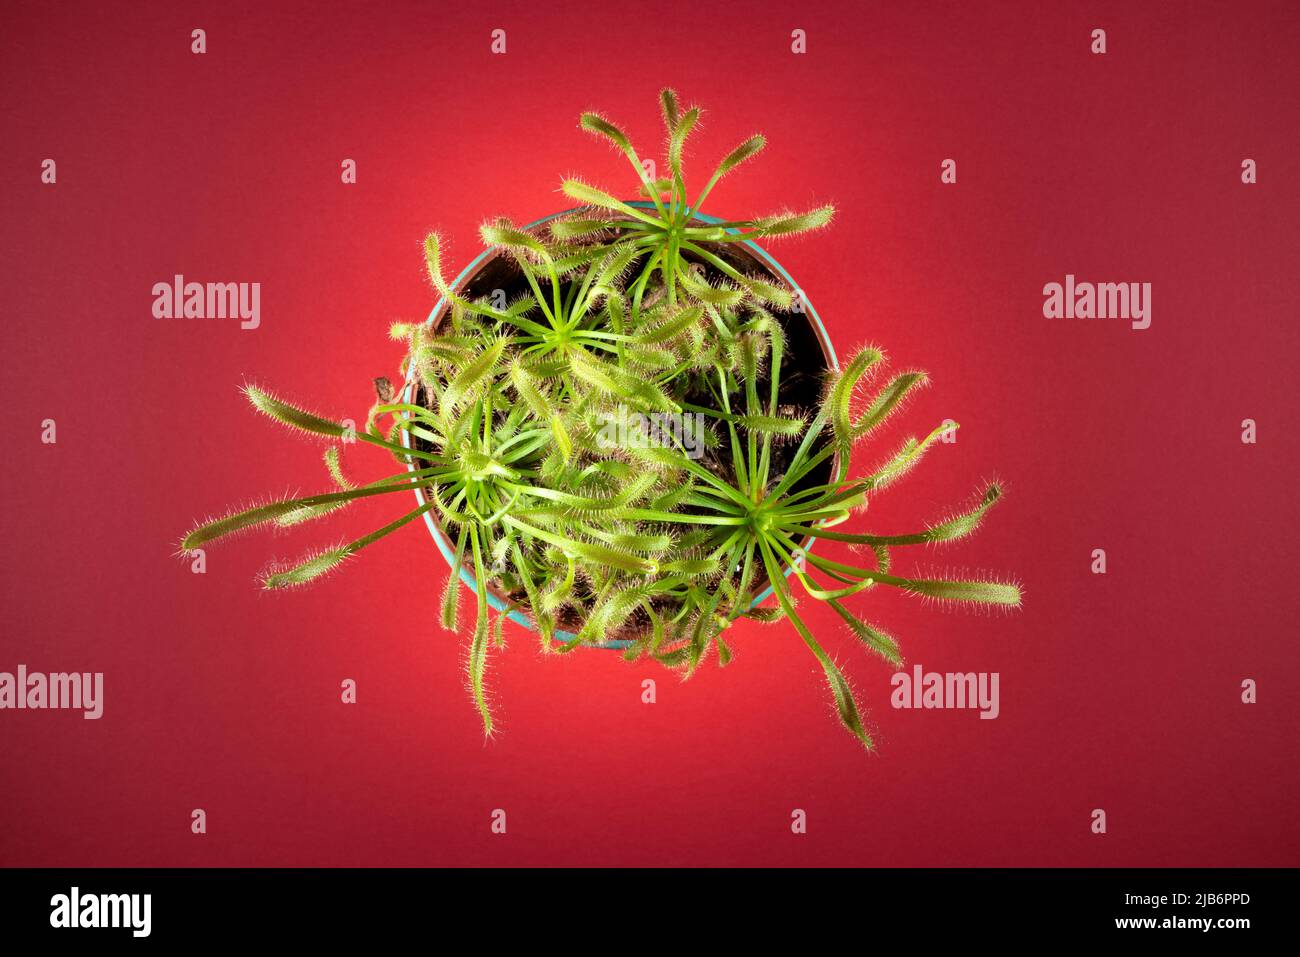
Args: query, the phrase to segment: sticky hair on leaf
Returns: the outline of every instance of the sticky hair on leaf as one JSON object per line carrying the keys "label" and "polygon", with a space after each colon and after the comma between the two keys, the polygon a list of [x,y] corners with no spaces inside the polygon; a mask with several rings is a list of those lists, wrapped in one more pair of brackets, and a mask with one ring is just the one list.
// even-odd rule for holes
{"label": "sticky hair on leaf", "polygon": [[228,538],[270,524],[302,506],[290,496],[279,499],[272,499],[228,512],[221,516],[209,518],[197,524],[183,536],[178,546],[180,556],[215,541]]}
{"label": "sticky hair on leaf", "polygon": [[596,112],[586,112],[581,115],[579,124],[582,129],[610,140],[616,147],[625,152],[631,151],[631,144],[624,132],[608,120]]}
{"label": "sticky hair on leaf", "polygon": [[480,233],[484,242],[490,246],[497,246],[516,252],[521,250],[532,254],[539,259],[546,260],[550,259],[550,255],[544,244],[527,232],[513,225],[507,220],[499,218],[493,221],[483,223],[480,227]]}
{"label": "sticky hair on leaf", "polygon": [[290,567],[274,567],[262,573],[260,577],[263,587],[269,590],[302,586],[317,580],[337,568],[350,556],[351,552],[346,546],[339,546],[310,553]]}
{"label": "sticky hair on leaf", "polygon": [[344,425],[329,420],[279,399],[268,391],[252,384],[247,384],[241,388],[255,409],[283,424],[308,434],[323,435],[338,438],[343,437],[348,431]]}
{"label": "sticky hair on leaf", "polygon": [[835,207],[828,204],[798,215],[788,211],[754,221],[754,231],[756,235],[767,237],[793,235],[822,228],[830,224],[834,217]]}
{"label": "sticky hair on leaf", "polygon": [[556,220],[547,225],[552,237],[558,241],[566,241],[575,239],[606,238],[614,231],[615,225],[611,220],[585,217],[574,217],[566,219]]}
{"label": "sticky hair on leaf", "polygon": [[567,196],[585,205],[600,208],[622,211],[626,208],[624,203],[608,193],[577,179],[569,179],[562,182],[561,190]]}
{"label": "sticky hair on leaf", "polygon": [[680,121],[680,111],[679,102],[676,92],[670,88],[663,88],[660,93],[660,106],[665,125],[669,134],[673,132]]}
{"label": "sticky hair on leaf", "polygon": [[730,171],[758,154],[766,146],[766,138],[760,134],[756,134],[740,144],[720,162],[717,171],[719,177],[727,175]]}
{"label": "sticky hair on leaf", "polygon": [[425,240],[424,244],[427,272],[433,285],[438,292],[446,298],[450,291],[442,272],[441,253],[441,237],[435,232],[428,235]]}

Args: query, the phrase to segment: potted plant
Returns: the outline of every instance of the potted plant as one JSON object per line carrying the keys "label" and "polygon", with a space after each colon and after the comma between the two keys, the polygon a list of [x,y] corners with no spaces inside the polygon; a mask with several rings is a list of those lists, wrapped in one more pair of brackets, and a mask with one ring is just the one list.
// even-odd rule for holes
{"label": "potted plant", "polygon": [[[336,489],[309,497],[278,500],[197,525],[180,542],[183,552],[256,525],[290,526],[319,518],[366,497],[414,493],[417,505],[372,533],[264,574],[266,588],[296,587],[317,580],[375,541],[420,518],[428,523],[451,565],[439,615],[445,628],[457,630],[462,579],[476,598],[467,665],[472,695],[488,735],[494,729],[482,682],[489,646],[501,644],[507,615],[536,629],[545,652],[618,646],[630,660],[646,655],[689,674],[712,652],[725,665],[734,654],[726,632],[736,620],[787,621],[824,669],[841,722],[868,749],[873,744],[847,681],[803,621],[795,593],[827,604],[864,645],[894,665],[902,663],[895,639],[851,611],[848,601],[880,585],[939,600],[1017,606],[1020,589],[1007,581],[912,578],[894,567],[896,549],[950,541],[970,535],[1002,494],[998,484],[985,485],[971,506],[916,533],[880,534],[841,528],[881,489],[903,476],[952,423],[905,443],[867,475],[854,473],[854,454],[926,377],[911,371],[876,380],[884,359],[878,348],[862,348],[840,368],[815,313],[792,281],[753,241],[823,228],[833,217],[833,207],[747,219],[716,220],[701,211],[718,181],[764,148],[763,136],[750,137],[725,156],[696,196],[687,194],[682,149],[701,114],[665,89],[660,102],[668,137],[666,178],[653,179],[623,131],[601,116],[587,112],[579,124],[625,153],[640,181],[640,200],[626,202],[579,180],[566,180],[562,191],[581,206],[522,228],[498,219],[480,228],[489,250],[451,283],[445,277],[438,236],[425,241],[429,276],[441,299],[427,323],[394,325],[390,334],[405,344],[400,390],[383,378],[365,428],[356,432],[250,384],[244,389],[254,408],[301,432],[331,440],[324,461]],[[392,473],[357,485],[342,470],[341,447],[352,437],[392,454]],[[817,541],[848,542],[857,558],[844,562],[813,551]]]}

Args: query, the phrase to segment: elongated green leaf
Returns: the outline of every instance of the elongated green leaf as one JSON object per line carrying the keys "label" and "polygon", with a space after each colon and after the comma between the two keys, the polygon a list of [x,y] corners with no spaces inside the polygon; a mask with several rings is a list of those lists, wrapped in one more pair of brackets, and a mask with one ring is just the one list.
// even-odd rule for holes
{"label": "elongated green leaf", "polygon": [[643,345],[653,345],[670,341],[676,338],[699,321],[702,314],[700,307],[692,307],[683,310],[673,317],[658,323],[652,327],[637,333],[633,341]]}
{"label": "elongated green leaf", "polygon": [[[434,507],[434,502],[427,502],[396,520],[375,531],[344,545],[311,555],[290,569],[267,572],[262,578],[264,588],[271,589],[307,584],[337,567],[348,557],[397,530]],[[356,494],[363,493],[371,489],[361,489]]]}
{"label": "elongated green leaf", "polygon": [[264,588],[273,589],[305,585],[335,569],[350,556],[351,552],[345,545],[311,555],[289,569],[268,574],[263,577]]}
{"label": "elongated green leaf", "polygon": [[441,602],[440,615],[441,626],[446,630],[453,632],[458,631],[459,615],[459,600],[462,584],[460,574],[464,561],[466,544],[468,537],[468,526],[462,525],[457,542],[454,561],[450,569]]}
{"label": "elongated green leaf", "polygon": [[[636,552],[653,553],[664,552],[672,546],[673,538],[665,533],[608,532],[597,529],[591,529],[589,534],[614,547]],[[661,568],[662,572],[671,572],[670,566],[666,565]]]}
{"label": "elongated green leaf", "polygon": [[680,120],[680,109],[677,94],[671,88],[666,88],[660,91],[660,102],[663,119],[668,133],[672,134]]}
{"label": "elongated green leaf", "polygon": [[767,280],[750,277],[741,277],[738,281],[749,294],[751,298],[758,302],[768,304],[775,308],[783,310],[790,308],[793,302],[793,296],[787,289]]}
{"label": "elongated green leaf", "polygon": [[481,352],[478,357],[467,364],[449,384],[442,398],[444,411],[453,409],[462,401],[474,392],[494,375],[503,353],[509,342],[509,338],[499,338]]}
{"label": "elongated green leaf", "polygon": [[683,558],[664,563],[660,569],[661,574],[679,576],[688,578],[706,576],[718,574],[721,570],[717,560],[708,558]]}
{"label": "elongated green leaf", "polygon": [[678,277],[681,287],[693,297],[707,304],[719,307],[729,307],[738,304],[744,297],[744,291],[721,281],[714,284],[689,272],[683,272]]}
{"label": "elongated green leaf", "polygon": [[734,416],[735,423],[751,431],[783,437],[798,437],[807,426],[806,420],[799,418],[759,415]]}
{"label": "elongated green leaf", "polygon": [[268,391],[251,384],[243,387],[243,391],[254,408],[281,423],[310,434],[324,435],[336,438],[342,438],[349,434],[348,428],[340,423],[329,420],[279,399]]}
{"label": "elongated green leaf", "polygon": [[475,567],[477,610],[475,625],[470,644],[467,667],[472,696],[483,723],[485,736],[491,737],[493,730],[493,719],[486,698],[484,682],[488,641],[488,616],[486,576],[477,528],[471,526],[470,533],[471,547]]}
{"label": "elongated green leaf", "polygon": [[538,381],[519,358],[515,358],[510,365],[509,376],[515,391],[540,422],[548,422],[555,414],[555,410],[549,398]]}
{"label": "elongated green leaf", "polygon": [[908,438],[892,458],[863,481],[866,486],[873,489],[881,489],[894,482],[909,472],[921,459],[943,433],[949,430],[950,426],[940,426],[934,430],[921,441],[917,441],[914,437]]}
{"label": "elongated green leaf", "polygon": [[549,227],[551,233],[554,238],[561,241],[588,237],[611,229],[614,225],[614,221],[606,219],[574,218],[552,222]]}
{"label": "elongated green leaf", "polygon": [[902,665],[902,658],[895,640],[891,636],[867,623],[851,613],[837,600],[832,600],[828,603],[845,622],[853,633],[865,644],[895,666]]}
{"label": "elongated green leaf", "polygon": [[322,456],[328,472],[340,490],[348,490],[355,487],[342,472],[340,457],[340,449],[336,447],[329,447]]}
{"label": "elongated green leaf", "polygon": [[795,626],[801,637],[822,666],[831,690],[836,709],[842,723],[851,734],[869,750],[875,748],[872,739],[866,729],[850,686],[838,668],[815,639],[795,609],[786,589],[780,566],[769,547],[760,540],[760,546],[765,567],[780,607]]}
{"label": "elongated green leaf", "polygon": [[644,222],[654,222],[641,212],[601,190],[575,179],[565,180],[561,188],[565,195],[583,204],[618,211]]}
{"label": "elongated green leaf", "polygon": [[642,182],[639,192],[648,199],[653,199],[671,191],[672,187],[672,180],[665,178],[661,178],[653,181]]}
{"label": "elongated green leaf", "polygon": [[404,474],[359,488],[339,492],[275,501],[236,512],[199,524],[182,539],[180,546],[182,550],[189,550],[238,532],[265,524],[301,508],[312,508],[346,502],[356,499],[413,489],[418,485],[401,480],[408,476]]}
{"label": "elongated green leaf", "polygon": [[[304,506],[278,517],[275,522],[282,527],[288,527],[316,519],[346,506],[348,502],[344,501],[315,506]],[[332,445],[324,451],[323,458],[326,468],[339,490],[345,491],[356,488],[342,472],[340,461],[340,448]]]}
{"label": "elongated green leaf", "polygon": [[549,253],[544,244],[528,233],[513,226],[504,220],[493,223],[485,223],[480,228],[480,233],[485,243],[492,246],[498,246],[510,249],[520,249],[535,253],[544,258],[549,258]]}
{"label": "elongated green leaf", "polygon": [[759,236],[791,235],[821,228],[829,224],[835,214],[835,208],[831,205],[826,205],[801,214],[782,214],[754,221],[753,226],[753,233]]}
{"label": "elongated green leaf", "polygon": [[621,150],[627,151],[631,149],[631,144],[625,133],[611,122],[598,114],[593,112],[586,112],[580,115],[580,125],[582,129],[602,136],[608,139]]}
{"label": "elongated green leaf", "polygon": [[511,540],[511,559],[516,572],[524,588],[529,608],[536,623],[544,652],[550,650],[551,623],[549,617],[543,609],[541,595],[531,571],[517,540]]}
{"label": "elongated green leaf", "polygon": [[208,543],[241,531],[254,528],[279,519],[303,507],[298,500],[286,500],[257,506],[221,517],[198,525],[184,536],[180,544],[181,549],[186,551],[200,547]]}
{"label": "elongated green leaf", "polygon": [[872,347],[865,347],[855,354],[833,380],[828,395],[826,411],[831,420],[834,431],[841,444],[846,446],[851,442],[853,430],[852,413],[855,390],[868,374],[874,365],[882,359],[882,352]]}
{"label": "elongated green leaf", "polygon": [[570,556],[636,574],[655,574],[658,566],[655,562],[612,547],[572,539],[549,532],[507,515],[502,520],[508,525],[556,546]]}
{"label": "elongated green leaf", "polygon": [[730,171],[762,151],[766,143],[765,137],[760,134],[749,138],[740,144],[727,155],[719,164],[716,175],[719,177],[727,175]]}
{"label": "elongated green leaf", "polygon": [[676,413],[680,411],[678,406],[651,382],[641,380],[627,373],[610,363],[602,361],[584,352],[575,352],[570,356],[572,373],[586,382],[604,391],[612,397],[624,397],[651,409]]}
{"label": "elongated green leaf", "polygon": [[985,514],[1001,497],[1001,486],[995,483],[989,485],[976,506],[947,520],[930,525],[924,532],[910,534],[886,536],[865,534],[858,537],[859,542],[875,546],[896,546],[953,541],[970,535],[979,527]]}
{"label": "elongated green leaf", "polygon": [[911,593],[941,600],[1018,607],[1021,603],[1021,593],[1019,587],[1013,584],[990,581],[925,579],[902,578],[877,573],[874,579],[883,584],[893,585]]}
{"label": "elongated green leaf", "polygon": [[698,107],[692,107],[680,116],[670,137],[669,148],[669,158],[670,166],[679,178],[681,174],[681,164],[684,145],[689,135],[700,118],[701,112]]}
{"label": "elongated green leaf", "polygon": [[425,250],[427,270],[431,281],[437,291],[444,296],[448,295],[450,291],[442,272],[441,253],[441,237],[436,233],[430,233],[425,240]]}
{"label": "elongated green leaf", "polygon": [[884,422],[899,406],[912,389],[927,384],[928,378],[924,372],[913,371],[898,375],[883,388],[860,419],[853,426],[851,432],[854,439],[867,434]]}

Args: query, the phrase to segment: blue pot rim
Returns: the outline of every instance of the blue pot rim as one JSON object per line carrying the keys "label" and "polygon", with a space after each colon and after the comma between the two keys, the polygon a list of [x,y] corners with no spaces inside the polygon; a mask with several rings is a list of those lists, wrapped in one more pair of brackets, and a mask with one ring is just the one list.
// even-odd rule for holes
{"label": "blue pot rim", "polygon": [[[838,358],[826,329],[811,302],[803,295],[803,306],[832,369],[839,369]],[[449,568],[455,568],[455,549],[434,519],[431,509],[423,514],[424,522]],[[752,240],[741,243],[755,254],[794,289],[803,291],[778,261]],[[493,250],[487,248],[462,270],[450,286],[458,290],[493,254]],[[588,207],[576,207],[548,215],[528,224],[524,229],[529,230],[558,218]],[[616,650],[626,649],[632,642],[626,639],[612,639],[589,647]],[[509,619],[531,630],[536,630],[535,624],[518,610],[508,611]],[[461,566],[459,579],[471,591],[477,593],[477,582],[469,570]],[[487,598],[491,607],[498,612],[506,612],[509,605],[489,589]],[[432,325],[446,303],[441,297],[429,313],[424,325]],[[414,382],[408,378],[403,391],[403,400],[410,402],[413,397]],[[753,602],[750,607],[757,607],[773,593],[770,584]],[[724,220],[705,214],[694,214],[695,218],[707,223],[718,223]],[[576,636],[572,633],[557,629],[554,635],[566,642]],[[649,201],[630,201],[626,204],[638,208],[655,208]],[[426,502],[422,488],[413,491],[420,506]],[[403,430],[401,443],[409,448],[409,434]],[[408,463],[408,471],[415,471],[415,464]],[[805,552],[812,547],[810,542],[803,545]],[[787,577],[793,572],[788,567],[784,573]],[[732,233],[738,233],[737,229],[728,229]]]}

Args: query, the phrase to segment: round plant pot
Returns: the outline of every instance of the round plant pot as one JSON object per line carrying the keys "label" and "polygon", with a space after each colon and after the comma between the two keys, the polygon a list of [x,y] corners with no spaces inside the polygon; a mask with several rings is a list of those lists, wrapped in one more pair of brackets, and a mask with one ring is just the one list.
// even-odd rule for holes
{"label": "round plant pot", "polygon": [[[824,326],[807,296],[798,292],[803,313],[788,313],[795,321],[784,325],[790,341],[786,354],[791,361],[806,362],[811,358],[818,360],[818,373],[839,368],[837,356]],[[495,289],[494,273],[502,276],[517,267],[500,250],[487,249],[465,267],[451,285],[458,292]],[[735,263],[767,273],[771,280],[794,294],[801,289],[784,268],[768,253],[751,240],[727,246],[728,257]],[[454,571],[455,547],[430,510],[422,517],[444,560]],[[447,301],[439,298],[425,324],[436,331],[449,311]],[[527,225],[524,230],[533,231],[560,217],[583,211],[582,207],[552,213]],[[617,633],[591,648],[622,649],[631,644],[632,637],[622,637]],[[513,604],[489,585],[488,602],[497,612],[505,612]],[[461,565],[459,576],[463,584],[472,591],[478,591],[472,568]],[[517,608],[508,612],[509,619],[534,631],[536,625]],[[403,402],[416,402],[416,382],[409,375],[403,388]],[[762,603],[773,591],[768,584],[754,600],[754,606]],[[722,222],[718,218],[698,213],[695,220],[708,224]],[[653,209],[653,204],[645,201],[629,201],[628,206]],[[555,635],[563,641],[575,637],[572,632],[557,629]],[[427,503],[424,491],[418,488],[414,493],[420,505]],[[837,454],[829,464],[832,471],[839,465]],[[402,441],[409,448],[409,434],[403,430]],[[806,539],[799,544],[806,551],[811,545]]]}

